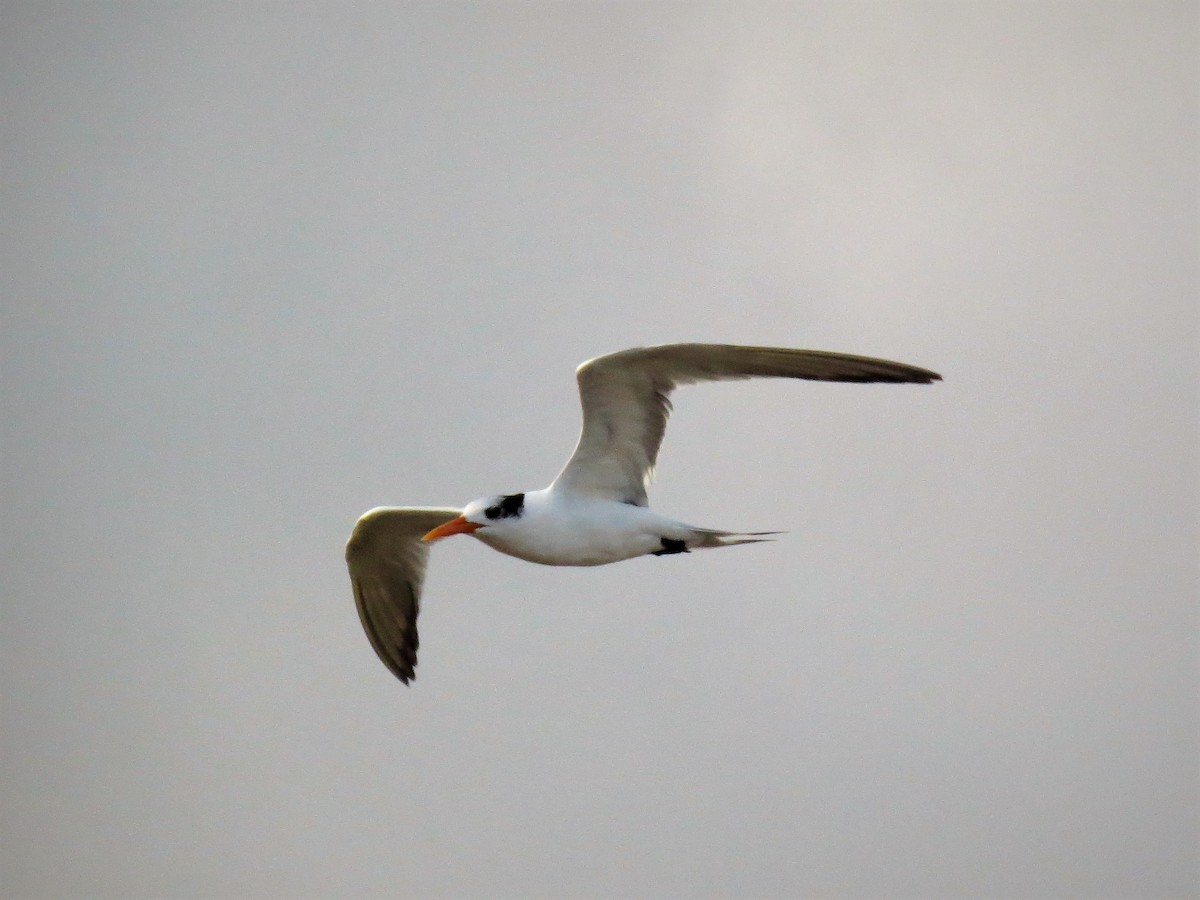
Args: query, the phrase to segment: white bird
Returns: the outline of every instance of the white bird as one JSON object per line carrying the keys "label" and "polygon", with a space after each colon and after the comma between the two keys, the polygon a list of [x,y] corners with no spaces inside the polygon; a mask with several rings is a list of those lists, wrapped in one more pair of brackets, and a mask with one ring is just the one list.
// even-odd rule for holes
{"label": "white bird", "polygon": [[884,360],[824,351],[700,344],[674,344],[630,349],[591,359],[576,370],[583,416],[582,431],[572,456],[553,483],[543,490],[490,496],[472,501],[465,508],[381,507],[368,511],[356,523],[345,551],[360,620],[376,653],[389,670],[405,684],[415,677],[418,644],[417,619],[430,542],[454,534],[469,534],[498,551],[538,564],[568,566],[597,566],[645,555],[661,556],[759,541],[772,532],[731,532],[688,525],[650,510],[646,493],[671,409],[669,395],[675,387],[703,381],[772,377],[848,382],[932,383],[941,376],[922,368]]}

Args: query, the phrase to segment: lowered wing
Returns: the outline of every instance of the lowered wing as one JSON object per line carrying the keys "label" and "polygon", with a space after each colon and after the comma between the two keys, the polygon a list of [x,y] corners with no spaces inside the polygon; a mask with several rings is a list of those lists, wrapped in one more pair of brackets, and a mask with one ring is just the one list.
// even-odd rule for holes
{"label": "lowered wing", "polygon": [[367,512],[357,521],[346,547],[345,554],[360,620],[376,653],[387,668],[406,685],[414,678],[418,646],[417,618],[430,545],[419,540],[423,534],[460,514],[459,509],[418,507],[380,508]]}

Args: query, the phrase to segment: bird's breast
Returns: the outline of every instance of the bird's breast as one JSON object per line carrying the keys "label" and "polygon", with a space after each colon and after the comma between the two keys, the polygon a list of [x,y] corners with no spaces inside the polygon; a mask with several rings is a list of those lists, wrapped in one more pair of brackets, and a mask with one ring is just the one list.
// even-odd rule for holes
{"label": "bird's breast", "polygon": [[473,535],[497,551],[534,563],[561,566],[595,566],[621,561],[646,554],[661,547],[659,536],[636,515],[602,509],[526,516],[520,522],[506,523],[507,527],[483,528]]}

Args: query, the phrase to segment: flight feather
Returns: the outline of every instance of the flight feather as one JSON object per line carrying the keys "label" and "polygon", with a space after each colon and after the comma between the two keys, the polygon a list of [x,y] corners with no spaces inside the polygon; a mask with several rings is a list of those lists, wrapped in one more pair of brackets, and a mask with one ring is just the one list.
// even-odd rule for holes
{"label": "flight feather", "polygon": [[671,409],[670,394],[677,387],[698,382],[763,377],[779,377],[838,382],[932,383],[941,376],[922,368],[881,359],[821,351],[708,344],[673,344],[630,349],[598,357],[580,365],[576,372],[583,417],[582,429],[575,451],[554,483],[553,488],[641,506],[647,505],[646,487],[653,470]]}
{"label": "flight feather", "polygon": [[405,684],[414,678],[419,642],[417,626],[421,594],[430,547],[419,539],[424,533],[460,515],[459,509],[422,507],[381,507],[369,511],[358,520],[346,545],[345,554],[361,623],[376,653],[388,669]]}

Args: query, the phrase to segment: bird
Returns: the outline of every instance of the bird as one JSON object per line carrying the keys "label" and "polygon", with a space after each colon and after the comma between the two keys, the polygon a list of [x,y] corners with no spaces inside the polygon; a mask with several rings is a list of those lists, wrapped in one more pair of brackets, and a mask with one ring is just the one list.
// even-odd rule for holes
{"label": "bird", "polygon": [[492,495],[469,502],[463,507],[376,507],[359,517],[344,549],[359,618],[372,647],[387,669],[407,686],[414,678],[419,644],[417,621],[431,543],[456,535],[470,535],[495,550],[534,563],[555,566],[599,566],[646,555],[665,556],[769,540],[775,532],[733,532],[685,524],[649,509],[647,492],[672,406],[670,397],[675,388],[700,382],[775,377],[834,382],[931,384],[942,376],[926,369],[887,360],[828,351],[719,344],[679,343],[625,349],[583,362],[575,372],[584,422],[574,452],[553,482],[542,490]]}

